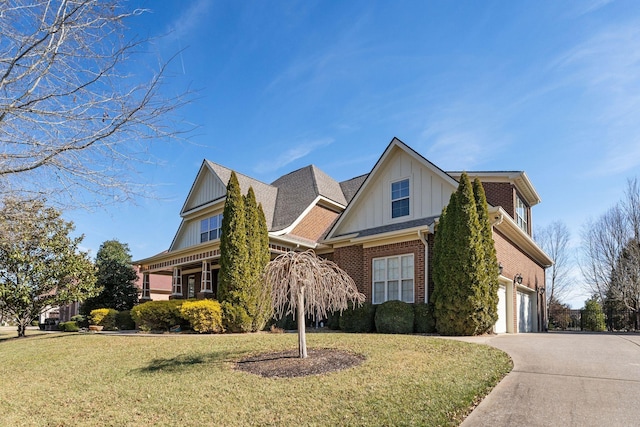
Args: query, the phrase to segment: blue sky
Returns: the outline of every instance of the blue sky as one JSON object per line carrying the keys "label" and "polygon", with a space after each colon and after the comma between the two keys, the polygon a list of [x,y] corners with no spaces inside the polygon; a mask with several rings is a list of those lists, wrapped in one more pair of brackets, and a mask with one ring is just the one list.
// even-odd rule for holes
{"label": "blue sky", "polygon": [[[562,219],[574,233],[572,243],[577,249],[580,229],[587,219],[597,217],[622,197],[627,178],[640,175],[640,4],[633,1],[357,1],[136,1],[132,3],[152,10],[131,22],[130,35],[160,37],[149,47],[148,64],[131,64],[132,69],[151,66],[181,51],[172,63],[167,93],[198,89],[197,97],[181,111],[182,120],[197,127],[186,142],[153,145],[150,153],[161,162],[156,165],[139,164],[139,177],[157,197],[139,200],[138,205],[113,205],[100,212],[68,212],[93,255],[103,240],[115,238],[128,243],[136,260],[168,249],[179,223],[179,211],[204,157],[266,182],[300,167],[313,163],[339,181],[369,172],[391,139],[396,136],[445,170],[525,170],[543,201],[533,208],[534,227]],[[578,289],[569,302],[580,307],[586,296]]]}

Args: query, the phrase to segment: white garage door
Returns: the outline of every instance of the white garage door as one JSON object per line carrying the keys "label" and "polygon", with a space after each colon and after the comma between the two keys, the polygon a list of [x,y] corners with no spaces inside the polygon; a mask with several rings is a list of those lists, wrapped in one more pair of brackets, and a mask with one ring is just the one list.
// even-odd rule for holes
{"label": "white garage door", "polygon": [[506,300],[506,290],[504,286],[500,286],[498,290],[498,318],[497,322],[495,326],[495,333],[507,333],[507,323]]}
{"label": "white garage door", "polygon": [[518,323],[518,332],[533,332],[533,302],[529,294],[522,292],[517,292]]}

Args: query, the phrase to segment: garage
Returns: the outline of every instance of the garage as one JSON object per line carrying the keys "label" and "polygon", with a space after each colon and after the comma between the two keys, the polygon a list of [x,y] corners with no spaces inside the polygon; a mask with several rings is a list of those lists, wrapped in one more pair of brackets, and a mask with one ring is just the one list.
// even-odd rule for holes
{"label": "garage", "polygon": [[533,332],[534,319],[533,312],[533,300],[530,294],[525,292],[517,291],[517,300],[518,332]]}
{"label": "garage", "polygon": [[494,328],[495,333],[507,333],[507,307],[506,288],[503,286],[499,286],[498,293],[498,319],[496,324]]}

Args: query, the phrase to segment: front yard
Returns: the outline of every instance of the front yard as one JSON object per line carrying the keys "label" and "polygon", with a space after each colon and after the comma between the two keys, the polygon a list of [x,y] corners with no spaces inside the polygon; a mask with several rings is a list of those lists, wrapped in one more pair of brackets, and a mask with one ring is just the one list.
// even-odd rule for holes
{"label": "front yard", "polygon": [[507,355],[491,347],[421,336],[328,333],[307,334],[309,349],[336,348],[364,355],[367,359],[357,367],[324,375],[293,378],[265,378],[233,369],[234,362],[246,356],[267,352],[297,349],[297,334],[282,334],[131,336],[88,334],[45,334],[30,337],[0,340],[0,376],[3,386],[0,395],[0,425],[30,426],[161,425],[171,426],[236,425],[457,425],[471,409],[512,367]]}

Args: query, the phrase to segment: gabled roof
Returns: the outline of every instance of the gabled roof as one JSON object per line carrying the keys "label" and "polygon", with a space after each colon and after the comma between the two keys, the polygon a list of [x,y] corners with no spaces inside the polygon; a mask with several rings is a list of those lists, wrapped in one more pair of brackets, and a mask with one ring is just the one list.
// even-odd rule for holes
{"label": "gabled roof", "polygon": [[278,178],[270,185],[278,188],[278,195],[275,209],[273,226],[271,231],[281,230],[291,225],[309,206],[319,195],[342,207],[347,206],[347,201],[339,183],[315,166],[309,165]]}
{"label": "gabled roof", "polygon": [[[407,229],[423,226],[431,227],[440,216],[432,216],[430,217],[420,218],[408,221],[397,223],[389,224],[381,226],[349,233],[350,238],[360,238]],[[334,237],[338,238],[341,237],[340,235]]]}
{"label": "gabled roof", "polygon": [[340,182],[340,186],[347,202],[349,204],[357,192],[368,176],[368,174],[363,174],[363,175],[344,181]]}
{"label": "gabled roof", "polygon": [[403,151],[421,163],[445,181],[450,183],[456,189],[458,185],[458,181],[421,155],[396,137],[394,137],[381,156],[378,160],[370,173],[353,179],[364,178],[361,184],[349,202],[348,206],[342,213],[338,219],[333,225],[327,235],[327,240],[335,237],[333,233],[339,226],[344,219],[356,205],[358,200],[366,191],[367,186],[371,184],[377,174],[394,151],[398,149]]}
{"label": "gabled roof", "polygon": [[[242,194],[246,194],[249,188],[252,187],[255,193],[257,202],[262,204],[262,207],[265,214],[267,225],[270,230],[273,226],[275,209],[278,196],[278,188],[255,179],[241,173],[235,171],[241,190]],[[211,169],[221,180],[226,186],[230,179],[232,170],[226,167],[210,161],[206,162]]]}

